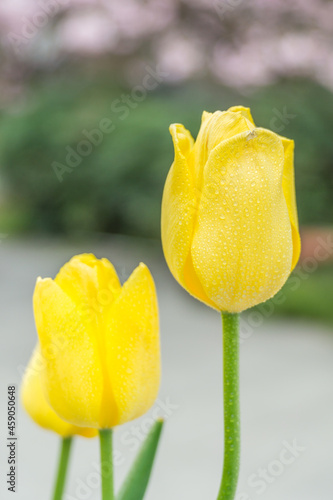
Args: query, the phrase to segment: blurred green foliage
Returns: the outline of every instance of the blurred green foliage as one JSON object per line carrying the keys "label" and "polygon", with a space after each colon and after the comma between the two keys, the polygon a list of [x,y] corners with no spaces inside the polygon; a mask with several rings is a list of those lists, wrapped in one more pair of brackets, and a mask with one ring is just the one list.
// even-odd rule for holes
{"label": "blurred green foliage", "polygon": [[[2,114],[0,126],[0,154],[1,176],[7,200],[0,219],[0,231],[10,231],[12,226],[22,230],[73,234],[82,231],[102,231],[154,237],[159,236],[160,204],[164,181],[173,158],[173,149],[168,127],[171,122],[181,122],[196,136],[200,123],[202,110],[214,111],[238,104],[250,106],[256,123],[294,139],[296,143],[296,178],[300,220],[302,224],[318,224],[331,223],[333,219],[333,163],[332,118],[333,94],[315,84],[305,81],[283,81],[273,86],[246,95],[212,84],[194,83],[185,87],[160,87],[141,101],[131,100],[131,105],[121,111],[117,99],[132,92],[97,77],[90,79],[61,79],[32,86],[24,99]],[[80,142],[86,139],[82,131],[96,129],[103,118],[112,119],[114,130],[104,136],[102,142],[91,151],[73,171],[64,173],[61,183],[52,166],[55,161],[64,165],[68,147],[76,150]]]}
{"label": "blurred green foliage", "polygon": [[267,317],[267,311],[274,311],[274,314],[280,314],[286,316],[297,317],[301,316],[314,320],[320,320],[330,326],[333,326],[332,290],[333,282],[333,264],[327,264],[320,267],[314,272],[310,274],[305,273],[305,278],[299,280],[299,286],[295,287],[298,282],[297,273],[297,267],[295,272],[289,279],[276,297],[263,304],[259,305],[256,309],[261,313],[263,317]]}

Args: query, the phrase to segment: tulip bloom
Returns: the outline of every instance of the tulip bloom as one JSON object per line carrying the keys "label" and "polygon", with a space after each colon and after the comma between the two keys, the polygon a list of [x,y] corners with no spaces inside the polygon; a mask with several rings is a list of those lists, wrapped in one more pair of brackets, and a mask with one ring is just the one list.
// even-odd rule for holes
{"label": "tulip bloom", "polygon": [[192,295],[206,304],[220,311],[236,313],[265,301],[277,293],[285,282],[298,261],[300,250],[300,241],[295,197],[293,155],[294,142],[268,130],[255,127],[249,109],[237,106],[225,112],[203,113],[201,127],[196,142],[182,124],[172,124],[170,129],[174,144],[175,158],[165,184],[162,205],[162,240],[165,257],[173,276]]}
{"label": "tulip bloom", "polygon": [[93,255],[84,254],[72,258],[60,271],[55,279],[38,279],[34,294],[34,314],[43,357],[47,360],[43,380],[49,402],[60,417],[74,425],[103,429],[108,429],[141,416],[151,407],[158,393],[160,377],[160,361],[157,299],[153,280],[147,267],[141,263],[122,287],[114,268],[107,259],[98,260]]}
{"label": "tulip bloom", "polygon": [[39,346],[38,345],[34,351],[28,366],[25,372],[22,385],[21,394],[22,403],[26,411],[35,422],[43,428],[54,432],[65,438],[75,435],[80,435],[86,437],[93,437],[97,435],[97,431],[94,429],[74,426],[64,421],[56,414],[47,401],[43,390],[42,383],[41,374],[45,366],[45,362],[42,357]]}

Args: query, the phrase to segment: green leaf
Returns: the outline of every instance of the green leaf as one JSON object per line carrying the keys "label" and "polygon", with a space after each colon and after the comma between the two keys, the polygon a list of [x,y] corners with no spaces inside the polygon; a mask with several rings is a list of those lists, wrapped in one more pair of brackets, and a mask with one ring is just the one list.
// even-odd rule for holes
{"label": "green leaf", "polygon": [[161,420],[157,420],[152,427],[135,460],[119,492],[117,496],[117,500],[142,500],[144,497],[151,473],[161,433],[164,422]]}

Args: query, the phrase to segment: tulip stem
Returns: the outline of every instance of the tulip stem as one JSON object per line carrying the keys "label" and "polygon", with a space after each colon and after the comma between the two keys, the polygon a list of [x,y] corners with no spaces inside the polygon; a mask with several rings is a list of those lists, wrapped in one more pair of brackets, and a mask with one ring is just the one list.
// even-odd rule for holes
{"label": "tulip stem", "polygon": [[237,486],[239,472],[240,456],[240,421],[239,398],[239,314],[222,313],[223,331],[223,368],[224,374],[223,378],[224,394],[224,460],[222,480],[217,500],[233,500],[235,497]]}
{"label": "tulip stem", "polygon": [[114,500],[113,468],[113,447],[112,443],[113,439],[113,433],[112,429],[104,429],[99,431],[100,445],[101,470],[102,484],[102,500]]}
{"label": "tulip stem", "polygon": [[53,500],[62,500],[66,481],[69,460],[72,442],[72,437],[62,438],[59,460],[57,475],[55,485],[54,487]]}

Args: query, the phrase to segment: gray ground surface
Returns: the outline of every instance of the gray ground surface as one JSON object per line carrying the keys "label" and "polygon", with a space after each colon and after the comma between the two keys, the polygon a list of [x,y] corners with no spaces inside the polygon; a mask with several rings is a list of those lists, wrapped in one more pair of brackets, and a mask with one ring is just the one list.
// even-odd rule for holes
{"label": "gray ground surface", "polygon": [[[155,469],[146,500],[212,500],[216,498],[222,461],[221,338],[219,315],[188,296],[171,278],[158,248],[131,240],[121,239],[75,244],[45,241],[17,241],[6,239],[0,245],[1,259],[0,301],[1,307],[1,404],[0,499],[35,500],[50,500],[58,441],[57,437],[38,428],[19,406],[18,415],[18,490],[15,495],[6,491],[5,476],[8,467],[6,463],[6,386],[12,383],[20,384],[22,368],[27,362],[36,340],[31,301],[36,276],[54,276],[60,266],[76,253],[88,251],[110,258],[124,280],[141,259],[149,265],[155,277],[160,304],[163,363],[163,380],[159,401],[155,405],[167,420]],[[333,334],[328,329],[306,321],[284,321],[270,318],[255,328],[245,330],[247,338],[241,347],[242,466],[237,500],[330,500],[333,494]],[[98,441],[76,439],[72,466],[65,500],[100,500],[95,466],[98,462]],[[117,468],[117,485],[122,480],[135,454],[136,449],[150,422],[149,415],[116,431]]]}

